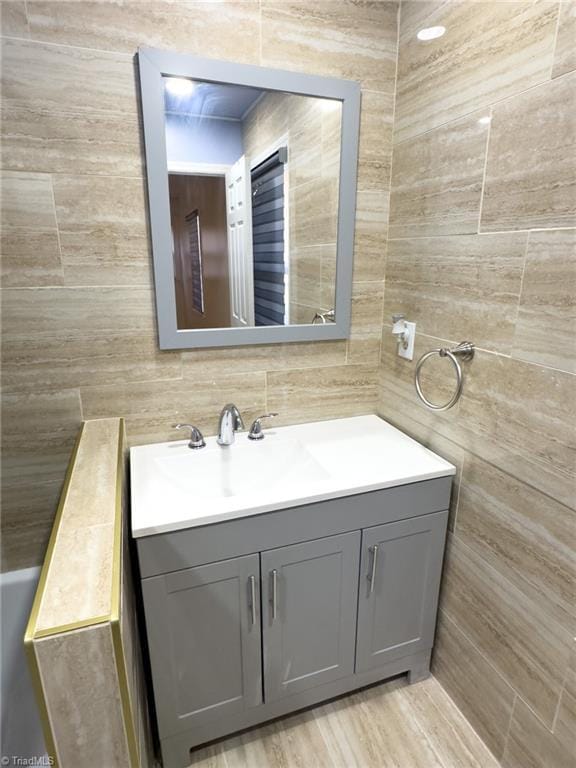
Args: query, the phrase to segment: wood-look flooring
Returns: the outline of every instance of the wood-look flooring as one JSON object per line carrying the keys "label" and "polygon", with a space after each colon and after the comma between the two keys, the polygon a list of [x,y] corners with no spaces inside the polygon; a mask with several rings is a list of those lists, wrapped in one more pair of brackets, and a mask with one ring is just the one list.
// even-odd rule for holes
{"label": "wood-look flooring", "polygon": [[434,677],[409,687],[404,677],[350,695],[306,711],[273,722],[192,752],[191,768],[497,768],[498,763]]}

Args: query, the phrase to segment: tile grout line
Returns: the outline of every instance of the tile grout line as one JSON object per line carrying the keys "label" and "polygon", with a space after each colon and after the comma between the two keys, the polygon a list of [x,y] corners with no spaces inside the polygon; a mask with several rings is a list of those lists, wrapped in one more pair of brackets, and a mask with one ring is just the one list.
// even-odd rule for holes
{"label": "tile grout line", "polygon": [[571,673],[570,664],[570,659],[565,673],[559,695],[556,709],[553,720],[552,727],[552,733],[555,733],[560,710],[564,693],[565,693],[568,680]]}
{"label": "tile grout line", "polygon": [[386,273],[388,249],[388,242],[391,238],[389,237],[392,205],[393,178],[394,158],[394,127],[396,119],[398,92],[398,80],[400,47],[400,36],[402,5],[400,1],[398,8],[397,17],[396,57],[393,105],[392,116],[391,148],[390,159],[390,170],[388,188],[388,214],[386,222],[386,250],[384,268],[384,278],[386,278]]}
{"label": "tile grout line", "polygon": [[501,759],[500,761],[504,766],[503,762],[506,756],[508,749],[510,736],[512,728],[512,725],[517,704],[519,697],[517,693],[515,692],[507,728],[505,736]]}
{"label": "tile grout line", "polygon": [[454,510],[453,529],[453,533],[456,534],[457,527],[457,523],[459,511],[459,507],[461,492],[462,487],[464,478],[464,473],[466,462],[466,455],[464,455],[462,459],[462,463],[460,472],[460,476],[458,484]]}
{"label": "tile grout line", "polygon": [[479,235],[481,231],[481,225],[485,192],[488,161],[490,145],[490,141],[492,128],[493,112],[492,108],[490,108],[490,121],[489,121],[485,147],[485,154],[481,189],[479,207],[477,230],[477,234]]}
{"label": "tile grout line", "polygon": [[[570,376],[576,376],[576,373],[559,368],[521,359],[512,356],[512,354],[508,354],[491,349],[486,348],[475,344],[475,351],[493,355],[525,365],[532,366],[543,369],[553,371]],[[430,334],[420,332],[419,335],[433,340],[450,344],[456,344],[460,341],[453,339],[448,339]],[[15,290],[23,290],[21,289],[12,289]]]}
{"label": "tile grout line", "polygon": [[553,73],[555,64],[558,41],[560,26],[560,19],[562,12],[562,0],[559,0],[557,7],[557,15],[553,42],[551,59],[548,82],[552,82],[555,78],[553,77]]}
{"label": "tile grout line", "polygon": [[478,232],[458,232],[446,234],[428,235],[415,235],[404,237],[393,237],[389,238],[390,242],[413,240],[433,240],[451,238],[474,237],[479,237],[488,238],[492,236],[498,236],[537,232],[564,231],[576,231],[576,227],[572,226],[555,226],[553,227],[538,227],[488,231]]}
{"label": "tile grout line", "polygon": [[514,352],[518,323],[520,316],[520,310],[522,303],[522,298],[524,286],[524,282],[527,265],[531,231],[528,231],[525,245],[522,272],[521,276],[515,316],[513,323],[514,330],[511,338],[510,355],[511,359],[516,359],[512,357]]}
{"label": "tile grout line", "polygon": [[[59,253],[60,269],[62,280],[65,281],[64,261],[63,256],[61,243],[60,230],[55,199],[54,185],[53,181],[52,174],[48,174],[49,178],[51,197],[54,215],[55,227],[58,246]],[[48,288],[52,286],[44,286]]]}

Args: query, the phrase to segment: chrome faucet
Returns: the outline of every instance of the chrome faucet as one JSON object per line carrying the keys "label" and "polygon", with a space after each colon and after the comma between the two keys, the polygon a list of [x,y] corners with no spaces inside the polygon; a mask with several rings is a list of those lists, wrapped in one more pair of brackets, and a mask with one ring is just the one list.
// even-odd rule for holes
{"label": "chrome faucet", "polygon": [[244,429],[244,424],[238,408],[234,404],[230,403],[225,405],[221,412],[219,421],[217,443],[222,446],[230,445],[234,443],[236,431]]}

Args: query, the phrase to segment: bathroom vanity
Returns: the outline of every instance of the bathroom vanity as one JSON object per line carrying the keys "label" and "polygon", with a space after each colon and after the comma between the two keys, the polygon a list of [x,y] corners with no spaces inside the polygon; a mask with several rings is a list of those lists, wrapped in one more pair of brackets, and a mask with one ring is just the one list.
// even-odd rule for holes
{"label": "bathroom vanity", "polygon": [[243,432],[231,446],[221,447],[211,437],[203,450],[189,450],[187,441],[136,447],[131,449],[132,531],[137,543],[155,706],[165,768],[183,768],[189,764],[189,751],[193,746],[406,671],[412,683],[427,676],[434,633],[452,478],[456,468],[374,415],[266,430],[265,440],[251,443]]}

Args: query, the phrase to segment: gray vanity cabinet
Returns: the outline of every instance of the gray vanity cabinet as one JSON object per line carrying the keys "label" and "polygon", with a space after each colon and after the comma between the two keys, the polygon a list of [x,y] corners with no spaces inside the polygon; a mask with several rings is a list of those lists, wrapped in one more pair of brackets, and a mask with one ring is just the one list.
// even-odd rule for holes
{"label": "gray vanity cabinet", "polygon": [[190,748],[225,735],[405,672],[413,683],[429,675],[452,478],[442,478],[294,507],[138,539],[138,549],[153,687],[164,768],[184,768],[190,764]]}
{"label": "gray vanity cabinet", "polygon": [[358,613],[356,662],[356,672],[367,672],[396,659],[419,653],[432,647],[435,629],[437,598],[441,575],[447,512],[438,513],[364,529],[362,533],[362,553]]}
{"label": "gray vanity cabinet", "polygon": [[255,554],[157,576],[143,581],[143,595],[146,607],[146,621],[157,715],[161,737],[172,735],[214,719],[232,715],[262,703],[260,594],[259,556]]}
{"label": "gray vanity cabinet", "polygon": [[262,580],[262,600],[265,700],[271,702],[350,675],[354,672],[355,631],[360,541],[360,532],[353,532],[266,551],[261,554]]}

